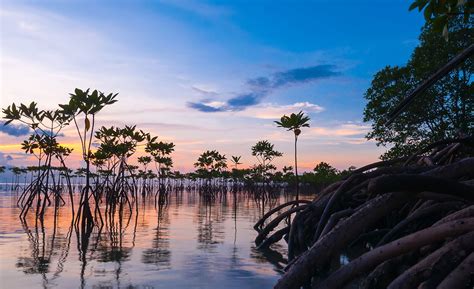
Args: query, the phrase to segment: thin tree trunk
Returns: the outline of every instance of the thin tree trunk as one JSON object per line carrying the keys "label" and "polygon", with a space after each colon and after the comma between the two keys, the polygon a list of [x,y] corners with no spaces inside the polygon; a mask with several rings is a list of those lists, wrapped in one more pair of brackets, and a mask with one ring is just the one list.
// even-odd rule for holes
{"label": "thin tree trunk", "polygon": [[296,190],[296,199],[298,202],[299,198],[299,186],[298,171],[297,154],[297,141],[298,137],[295,133],[295,172]]}

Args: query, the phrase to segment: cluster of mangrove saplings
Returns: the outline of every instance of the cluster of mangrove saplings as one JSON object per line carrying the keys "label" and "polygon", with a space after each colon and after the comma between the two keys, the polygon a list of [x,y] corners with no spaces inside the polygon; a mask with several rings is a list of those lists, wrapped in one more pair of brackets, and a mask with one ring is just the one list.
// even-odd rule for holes
{"label": "cluster of mangrove saplings", "polygon": [[[23,190],[18,200],[22,218],[34,210],[36,217],[43,217],[46,207],[66,204],[65,195],[70,201],[71,209],[76,219],[75,223],[83,228],[103,224],[103,217],[99,208],[103,205],[113,208],[118,204],[130,208],[139,196],[154,194],[156,201],[160,203],[166,203],[168,192],[174,189],[198,190],[206,199],[214,200],[220,192],[225,192],[231,187],[233,191],[242,190],[253,192],[256,198],[264,200],[287,187],[296,188],[296,199],[298,199],[300,183],[305,184],[306,189],[323,186],[348,174],[353,168],[340,172],[326,163],[319,163],[312,172],[305,173],[298,178],[297,165],[297,141],[303,127],[309,127],[309,117],[301,112],[282,117],[279,121],[275,122],[278,126],[293,132],[295,148],[295,166],[284,166],[280,172],[272,162],[283,155],[267,140],[258,141],[250,150],[257,163],[249,168],[238,168],[241,163],[241,156],[233,156],[228,160],[226,156],[215,150],[209,150],[202,153],[194,165],[196,171],[189,173],[182,173],[173,170],[173,161],[171,156],[175,148],[173,143],[160,140],[156,137],[133,126],[96,128],[96,116],[106,107],[115,103],[117,94],[106,94],[98,91],[75,89],[67,103],[59,105],[57,110],[40,110],[36,102],[28,104],[12,104],[3,110],[4,126],[13,122],[28,126],[31,132],[30,136],[21,143],[21,148],[35,159],[36,165],[24,168],[10,167],[13,177],[11,183],[12,188],[20,190],[20,182]],[[77,135],[83,167],[75,170],[70,169],[67,165],[68,157],[72,154],[72,149],[58,142],[67,126],[72,126]],[[74,194],[78,190],[80,194],[78,204],[74,204]],[[1,167],[0,173],[5,172],[5,167]]]}
{"label": "cluster of mangrove saplings", "polygon": [[255,225],[258,235],[255,241],[260,248],[266,248],[283,238],[288,242],[288,258],[284,273],[275,288],[398,288],[473,288],[474,246],[474,136],[436,142],[408,157],[374,163],[352,171],[350,175],[328,186],[310,202],[304,201],[292,201],[272,209]]}

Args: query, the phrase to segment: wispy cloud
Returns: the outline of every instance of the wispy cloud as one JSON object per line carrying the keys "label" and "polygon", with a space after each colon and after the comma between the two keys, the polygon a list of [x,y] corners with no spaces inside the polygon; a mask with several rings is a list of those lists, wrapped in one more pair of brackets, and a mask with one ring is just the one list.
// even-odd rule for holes
{"label": "wispy cloud", "polygon": [[303,111],[310,114],[314,113],[318,113],[324,111],[324,108],[319,105],[313,103],[307,102],[299,102],[291,104],[285,105],[280,105],[269,103],[262,103],[258,105],[249,108],[243,111],[235,112],[239,116],[253,117],[263,119],[279,119],[283,115],[287,115],[292,113],[296,111]]}
{"label": "wispy cloud", "polygon": [[215,5],[206,3],[204,1],[182,0],[160,0],[159,2],[166,5],[175,7],[179,9],[193,13],[206,18],[216,18],[229,15],[231,11],[228,7]]}
{"label": "wispy cloud", "polygon": [[200,103],[196,102],[190,102],[188,103],[188,107],[203,112],[220,112],[225,111],[224,107],[222,106],[220,106],[216,107],[211,105],[212,102],[211,101],[207,102],[208,101],[204,100]]}
{"label": "wispy cloud", "polygon": [[212,112],[235,111],[239,111],[260,104],[262,99],[277,89],[288,86],[312,82],[321,79],[337,76],[341,74],[334,65],[315,65],[317,66],[304,67],[287,70],[274,73],[269,76],[253,78],[248,80],[246,83],[249,88],[249,92],[243,93],[231,98],[224,102],[218,102],[209,98],[203,99],[198,102],[188,102],[188,107],[206,113]]}
{"label": "wispy cloud", "polygon": [[341,74],[334,65],[315,65],[317,66],[304,67],[292,69],[285,71],[275,73],[269,77],[260,77],[248,80],[248,84],[257,90],[263,91],[267,91],[288,85],[309,82],[328,77],[337,76]]}
{"label": "wispy cloud", "polygon": [[218,94],[214,89],[209,87],[205,85],[193,85],[191,88],[195,91],[202,95],[209,97],[213,97],[218,95]]}
{"label": "wispy cloud", "polygon": [[[176,167],[190,169],[197,156],[204,150],[214,148],[225,154],[240,154],[250,166],[253,162],[249,147],[257,140],[275,132],[275,137],[269,136],[285,154],[280,164],[291,164],[292,147],[291,136],[272,122],[283,115],[302,110],[310,114],[313,120],[312,127],[304,130],[301,145],[301,159],[313,163],[325,156],[328,161],[338,157],[343,165],[350,159],[357,157],[375,160],[380,153],[374,143],[364,145],[364,128],[358,128],[342,122],[359,119],[344,106],[352,106],[363,93],[359,86],[346,85],[346,79],[362,75],[354,72],[370,69],[359,59],[349,59],[358,53],[337,50],[336,44],[328,46],[328,51],[319,50],[319,45],[288,51],[288,45],[279,46],[274,42],[259,41],[259,35],[240,30],[236,22],[241,11],[236,6],[195,0],[163,0],[162,4],[136,5],[137,10],[116,6],[94,10],[97,16],[92,20],[86,12],[53,5],[38,5],[30,1],[10,1],[0,8],[2,23],[2,54],[0,65],[5,74],[0,98],[2,103],[39,101],[45,109],[53,108],[67,100],[67,93],[75,87],[96,88],[106,92],[119,92],[119,102],[103,110],[97,119],[97,126],[136,124],[144,130],[176,144],[175,159]],[[19,144],[24,137],[0,132],[0,151],[13,157],[13,163],[23,163],[15,153],[21,151]],[[60,139],[61,144],[73,147],[74,151],[67,162],[73,167],[81,165],[80,147],[74,127],[67,127]],[[275,26],[266,20],[258,24],[258,30],[271,29]],[[87,54],[84,47],[73,43],[87,43]],[[332,113],[316,115],[325,109]],[[111,14],[121,16],[110,19]],[[272,43],[272,48],[262,43]],[[336,124],[333,118],[340,118]]]}
{"label": "wispy cloud", "polygon": [[344,123],[336,126],[330,126],[326,127],[320,126],[313,127],[309,129],[311,135],[322,137],[323,136],[344,137],[363,138],[371,129],[370,125],[354,123]]}
{"label": "wispy cloud", "polygon": [[4,152],[0,152],[0,165],[9,165],[9,164],[13,159],[13,157],[11,155],[3,153]]}
{"label": "wispy cloud", "polygon": [[173,131],[182,130],[207,130],[208,128],[203,127],[195,125],[187,124],[173,123],[153,122],[142,122],[144,123],[140,123],[136,124],[139,126],[150,127],[156,128],[160,130],[169,130]]}
{"label": "wispy cloud", "polygon": [[[330,145],[330,146],[343,144],[360,145],[372,142],[365,138],[365,134],[370,130],[370,126],[362,123],[350,122],[342,122],[344,123],[321,124],[313,125],[309,128],[304,129],[301,137],[304,139],[304,143],[309,143],[319,145]],[[291,142],[292,140],[288,136],[286,132],[281,130],[275,130],[270,134],[265,137],[272,141],[281,142]]]}
{"label": "wispy cloud", "polygon": [[22,136],[29,134],[30,130],[28,127],[29,126],[18,124],[13,124],[11,123],[7,125],[6,126],[4,121],[0,121],[0,132],[7,134],[11,136],[17,136],[15,137]]}

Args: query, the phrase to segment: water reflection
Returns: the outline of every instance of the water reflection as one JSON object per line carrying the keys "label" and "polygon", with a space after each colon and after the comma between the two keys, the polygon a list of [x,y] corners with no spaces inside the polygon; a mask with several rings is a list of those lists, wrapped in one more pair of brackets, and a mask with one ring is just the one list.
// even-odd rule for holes
{"label": "water reflection", "polygon": [[104,222],[102,226],[76,226],[70,204],[47,209],[43,219],[31,216],[18,220],[19,210],[15,205],[18,193],[3,191],[0,195],[0,248],[2,256],[1,269],[2,284],[9,288],[77,288],[106,287],[111,288],[130,287],[165,288],[254,288],[271,287],[286,263],[286,257],[278,252],[285,252],[284,245],[280,243],[262,252],[255,249],[253,242],[256,234],[251,227],[270,208],[286,201],[285,195],[259,200],[244,193],[230,191],[211,200],[201,198],[197,192],[178,191],[170,193],[166,202],[157,204],[153,195],[146,195],[131,203],[131,210],[103,206],[102,210]]}
{"label": "water reflection", "polygon": [[211,202],[200,201],[199,205],[197,206],[196,221],[195,221],[197,229],[198,234],[197,238],[198,244],[197,249],[202,250],[208,252],[214,252],[218,244],[222,244],[224,241],[224,215],[223,208],[225,208],[225,202],[220,206],[213,206]]}
{"label": "water reflection", "polygon": [[156,268],[156,270],[169,269],[171,268],[171,261],[170,240],[169,227],[170,223],[168,209],[167,211],[165,205],[158,205],[157,224],[155,229],[154,227],[154,234],[152,242],[151,247],[144,250],[142,256],[142,262],[145,264],[153,264]]}
{"label": "water reflection", "polygon": [[[36,218],[32,220],[31,218],[20,218],[19,221],[27,237],[29,250],[23,251],[30,254],[18,257],[15,266],[26,274],[40,274],[43,287],[45,287],[61,275],[70,249],[71,241],[71,236],[73,232],[73,222],[71,221],[68,226],[58,227],[58,220],[62,217],[59,213],[58,207],[55,207],[52,217],[52,225],[46,229],[45,222],[51,221],[47,218]],[[49,277],[47,273],[53,273]],[[3,254],[3,245],[2,252]]]}

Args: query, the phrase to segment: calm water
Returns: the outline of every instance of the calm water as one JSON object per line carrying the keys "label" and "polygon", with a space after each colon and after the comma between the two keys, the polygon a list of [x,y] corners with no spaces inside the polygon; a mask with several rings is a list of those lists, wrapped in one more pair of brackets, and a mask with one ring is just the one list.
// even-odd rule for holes
{"label": "calm water", "polygon": [[[285,254],[284,243],[276,244],[272,247],[284,255],[271,251],[263,253],[256,250],[253,241],[256,235],[252,227],[262,214],[262,208],[252,199],[238,193],[236,200],[231,193],[211,205],[206,205],[196,193],[172,193],[168,206],[163,208],[156,208],[152,199],[140,202],[138,214],[133,209],[133,214],[107,221],[106,225],[99,234],[97,229],[91,234],[87,248],[81,255],[77,236],[71,224],[71,206],[61,207],[55,220],[52,207],[48,210],[43,225],[31,218],[22,224],[18,217],[20,210],[16,207],[17,193],[2,190],[0,194],[0,288],[210,288],[271,288],[279,276]],[[282,195],[265,206],[265,210],[286,201]]]}

